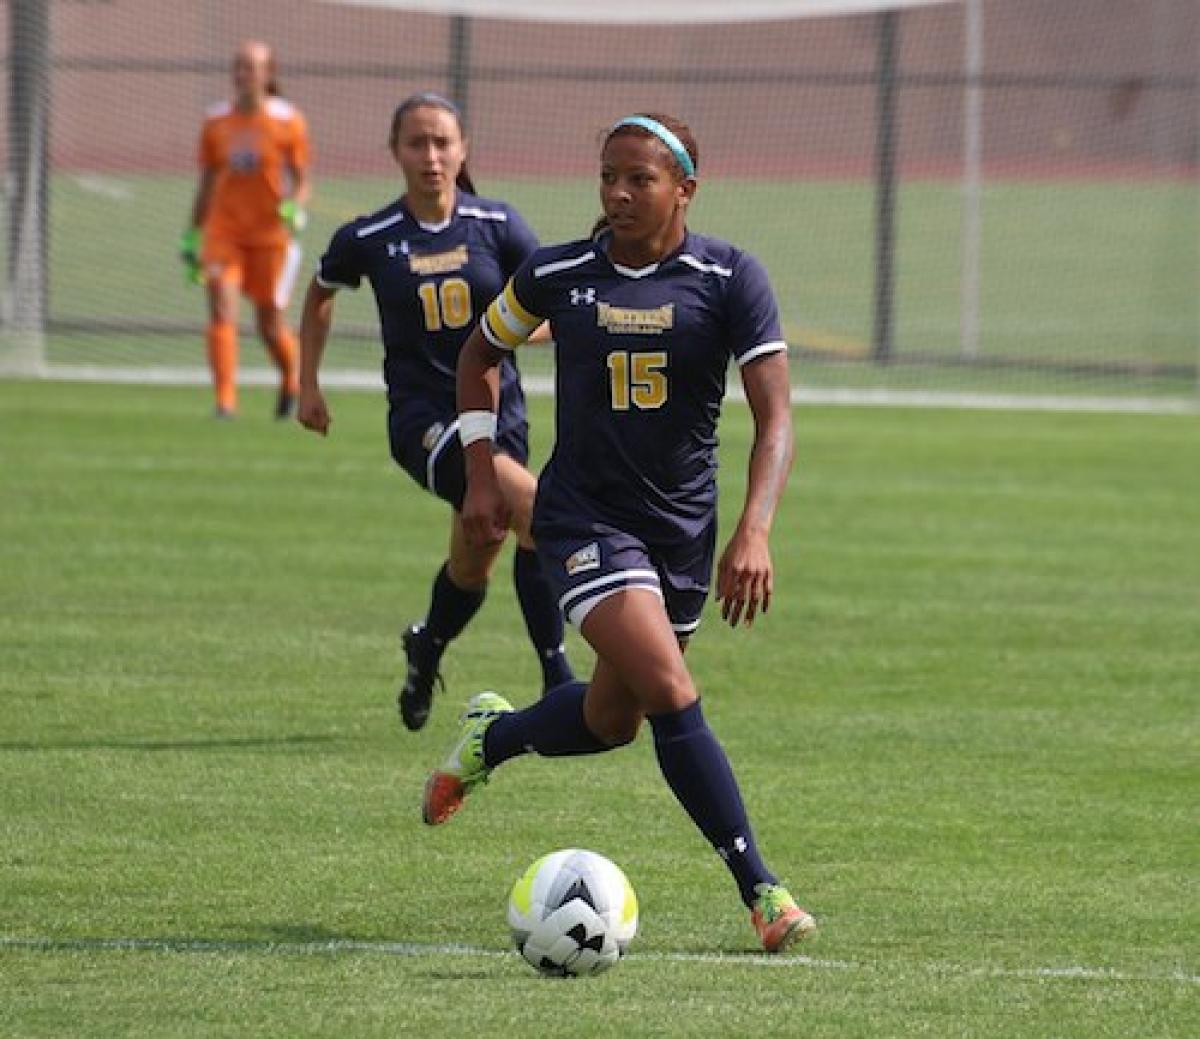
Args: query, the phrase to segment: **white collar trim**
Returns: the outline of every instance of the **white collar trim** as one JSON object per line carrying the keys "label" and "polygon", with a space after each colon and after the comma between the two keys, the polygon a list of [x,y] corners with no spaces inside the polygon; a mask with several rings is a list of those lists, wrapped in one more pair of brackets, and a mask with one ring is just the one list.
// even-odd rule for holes
{"label": "white collar trim", "polygon": [[618,273],[629,278],[638,279],[648,276],[656,272],[660,268],[660,263],[656,262],[648,266],[641,268],[633,268],[622,265],[610,260],[613,267]]}

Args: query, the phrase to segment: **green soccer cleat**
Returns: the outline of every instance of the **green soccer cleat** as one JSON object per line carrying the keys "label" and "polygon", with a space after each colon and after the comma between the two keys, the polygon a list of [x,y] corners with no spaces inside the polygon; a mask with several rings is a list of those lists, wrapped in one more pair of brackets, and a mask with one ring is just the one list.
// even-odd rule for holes
{"label": "green soccer cleat", "polygon": [[487,781],[491,771],[484,763],[483,740],[486,730],[501,714],[513,712],[513,708],[507,700],[492,692],[482,692],[472,697],[460,718],[461,726],[459,738],[442,765],[430,775],[424,790],[422,810],[425,823],[429,825],[441,825],[461,808],[466,795],[476,786]]}
{"label": "green soccer cleat", "polygon": [[810,914],[798,906],[786,888],[779,885],[758,884],[755,889],[757,895],[751,911],[752,922],[766,952],[774,954],[784,952],[793,945],[816,931],[816,922]]}

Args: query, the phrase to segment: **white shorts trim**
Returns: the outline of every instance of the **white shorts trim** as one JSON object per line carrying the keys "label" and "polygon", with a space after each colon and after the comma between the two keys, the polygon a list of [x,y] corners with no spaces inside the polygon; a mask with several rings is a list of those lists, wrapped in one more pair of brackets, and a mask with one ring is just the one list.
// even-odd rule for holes
{"label": "white shorts trim", "polygon": [[577,628],[596,605],[612,595],[630,588],[641,588],[652,592],[662,598],[660,582],[657,572],[649,569],[621,570],[574,587],[560,598],[559,604],[569,622]]}
{"label": "white shorts trim", "polygon": [[436,465],[439,458],[446,446],[459,431],[459,419],[455,418],[441,433],[430,452],[427,461],[427,489],[432,493],[436,494],[435,479]]}

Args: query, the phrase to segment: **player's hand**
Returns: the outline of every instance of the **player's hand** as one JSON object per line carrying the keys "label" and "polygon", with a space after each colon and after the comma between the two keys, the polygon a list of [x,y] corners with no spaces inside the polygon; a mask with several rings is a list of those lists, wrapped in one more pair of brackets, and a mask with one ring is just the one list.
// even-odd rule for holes
{"label": "player's hand", "polygon": [[306,228],[308,221],[308,215],[305,209],[294,199],[285,199],[278,205],[278,214],[291,235],[295,236]]}
{"label": "player's hand", "polygon": [[493,471],[490,475],[477,475],[468,481],[462,509],[462,522],[468,542],[478,547],[499,543],[505,538],[510,527],[511,515],[509,508]]}
{"label": "player's hand", "polygon": [[719,560],[717,571],[717,597],[721,604],[722,618],[735,628],[744,619],[745,625],[750,626],[760,611],[765,614],[768,610],[773,589],[773,569],[765,532],[749,531],[739,526]]}
{"label": "player's hand", "polygon": [[201,263],[202,233],[200,227],[190,227],[182,234],[179,245],[179,257],[185,268],[185,279],[188,284],[204,284],[204,277]]}
{"label": "player's hand", "polygon": [[296,418],[299,423],[306,428],[323,436],[327,435],[332,421],[322,393],[318,389],[301,386],[297,400]]}

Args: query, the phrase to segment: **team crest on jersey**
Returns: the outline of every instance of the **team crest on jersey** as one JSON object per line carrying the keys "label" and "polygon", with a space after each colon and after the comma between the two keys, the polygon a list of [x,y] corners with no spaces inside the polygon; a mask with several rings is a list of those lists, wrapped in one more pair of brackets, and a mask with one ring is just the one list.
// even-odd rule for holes
{"label": "team crest on jersey", "polygon": [[674,304],[670,303],[656,308],[646,309],[619,307],[602,302],[597,305],[597,324],[611,333],[626,334],[648,334],[657,335],[674,327]]}
{"label": "team crest on jersey", "polygon": [[261,145],[257,131],[240,131],[231,135],[229,142],[228,166],[231,171],[240,174],[249,174],[255,172],[260,166]]}
{"label": "team crest on jersey", "polygon": [[600,568],[599,546],[596,541],[581,548],[568,557],[564,564],[567,576],[574,576],[579,573]]}
{"label": "team crest on jersey", "polygon": [[445,273],[463,268],[468,263],[468,251],[466,245],[460,245],[448,251],[430,254],[409,256],[409,263],[411,271],[418,275],[431,275]]}

